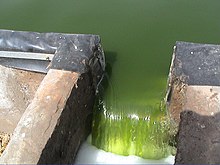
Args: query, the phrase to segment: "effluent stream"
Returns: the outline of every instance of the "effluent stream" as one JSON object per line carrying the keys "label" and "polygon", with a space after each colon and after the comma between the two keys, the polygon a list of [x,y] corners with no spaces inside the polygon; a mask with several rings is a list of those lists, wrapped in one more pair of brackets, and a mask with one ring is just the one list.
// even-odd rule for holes
{"label": "effluent stream", "polygon": [[[120,163],[134,163],[131,159],[140,160],[140,163],[146,163],[143,158],[150,159],[149,163],[168,163],[173,164],[174,160],[169,149],[167,133],[169,126],[166,109],[161,101],[165,97],[167,79],[173,47],[178,40],[202,43],[208,43],[219,44],[220,25],[219,16],[219,11],[220,1],[216,0],[211,1],[201,0],[188,1],[184,0],[177,1],[169,0],[110,0],[106,1],[94,0],[74,1],[66,0],[62,1],[54,0],[49,0],[45,1],[41,0],[20,0],[16,1],[8,0],[2,0],[0,7],[0,13],[1,29],[8,29],[32,31],[47,32],[53,32],[97,34],[101,36],[102,41],[102,45],[105,51],[106,61],[106,75],[103,82],[104,85],[100,86],[99,98],[94,109],[93,130],[90,138],[82,146],[77,158],[78,163],[91,163],[96,160],[101,163]],[[127,157],[110,154],[106,157],[106,152],[102,150],[96,150],[96,147],[119,154],[127,155]],[[88,152],[92,156],[85,156]]]}

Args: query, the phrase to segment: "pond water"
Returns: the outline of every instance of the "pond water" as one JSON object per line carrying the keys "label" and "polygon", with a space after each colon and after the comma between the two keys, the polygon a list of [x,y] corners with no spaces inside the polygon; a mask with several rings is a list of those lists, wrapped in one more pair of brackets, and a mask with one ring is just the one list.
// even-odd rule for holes
{"label": "pond water", "polygon": [[111,0],[41,0],[2,0],[0,3],[0,29],[7,29],[46,32],[81,33],[99,34],[102,39],[102,44],[105,51],[109,83],[105,93],[105,101],[127,109],[130,107],[158,106],[165,93],[166,83],[173,47],[176,41],[189,41],[194,42],[219,44],[220,32],[220,17],[219,13],[220,1],[216,0],[209,1],[205,0],[194,0],[192,1],[186,0]]}
{"label": "pond water", "polygon": [[111,81],[117,94],[118,101],[145,104],[154,104],[163,96],[172,52],[172,48],[177,40],[207,43],[219,43],[220,29],[219,13],[220,1],[216,0],[209,1],[205,0],[196,0],[192,1],[184,0],[177,1],[171,0],[102,0],[61,0],[31,0],[33,1],[25,0],[2,0],[0,7],[0,28],[4,29],[27,30],[31,31],[50,32],[81,33],[88,33],[99,34],[101,37],[107,60],[112,66]]}

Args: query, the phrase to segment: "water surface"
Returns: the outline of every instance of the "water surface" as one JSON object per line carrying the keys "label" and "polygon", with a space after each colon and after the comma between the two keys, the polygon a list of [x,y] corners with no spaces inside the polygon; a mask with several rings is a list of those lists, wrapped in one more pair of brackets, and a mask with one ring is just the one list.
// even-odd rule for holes
{"label": "water surface", "polygon": [[112,68],[111,81],[114,85],[118,101],[135,103],[140,104],[155,104],[163,96],[172,52],[172,48],[176,40],[218,44],[220,35],[220,18],[219,14],[220,0],[214,0],[210,1],[204,0],[195,0],[191,1],[187,0],[90,0],[21,0],[2,0],[0,3],[0,29],[6,29],[23,30],[45,32],[82,33],[89,33],[98,34],[102,37],[102,42],[106,55],[107,61],[113,61]]}

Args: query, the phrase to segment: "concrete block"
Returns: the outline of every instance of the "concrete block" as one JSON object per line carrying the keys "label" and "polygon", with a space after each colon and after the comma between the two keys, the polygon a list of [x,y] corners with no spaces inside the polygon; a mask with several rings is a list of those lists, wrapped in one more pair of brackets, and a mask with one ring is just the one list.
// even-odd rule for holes
{"label": "concrete block", "polygon": [[[5,51],[24,52],[49,54],[53,54],[53,59],[50,61],[43,61],[31,59],[13,58],[0,58],[0,73],[1,77],[0,86],[0,97],[1,101],[0,105],[0,142],[3,144],[4,133],[1,136],[1,132],[4,132],[11,137],[6,147],[0,149],[2,154],[0,158],[0,164],[73,164],[77,152],[79,147],[91,131],[92,119],[92,113],[97,86],[102,78],[102,76],[105,66],[104,55],[100,44],[100,40],[99,36],[95,35],[47,33],[25,32],[0,30],[0,51]],[[1,149],[4,149],[3,154]],[[42,71],[44,73],[37,73]]]}
{"label": "concrete block", "polygon": [[177,139],[177,151],[175,164],[215,164],[220,162],[220,158],[217,153],[219,153],[220,149],[219,119],[220,109],[220,46],[218,45],[177,42],[175,47],[170,70],[168,82],[167,103],[169,112],[172,119],[176,125],[178,130]]}

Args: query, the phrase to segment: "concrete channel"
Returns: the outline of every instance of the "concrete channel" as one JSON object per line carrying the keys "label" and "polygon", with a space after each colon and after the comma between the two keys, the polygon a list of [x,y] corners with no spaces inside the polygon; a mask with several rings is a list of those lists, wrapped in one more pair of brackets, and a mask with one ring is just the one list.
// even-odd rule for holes
{"label": "concrete channel", "polygon": [[[105,66],[104,56],[100,42],[100,38],[96,35],[45,33],[25,32],[2,30],[0,32],[0,50],[2,54],[11,55],[11,57],[4,57],[0,58],[0,74],[1,78],[0,87],[0,123],[1,150],[0,164],[6,164],[72,164],[79,147],[91,131],[92,112],[97,85],[101,79]],[[42,56],[39,54],[53,54],[53,59],[39,59],[29,58],[37,56]],[[31,54],[26,58],[20,58],[16,56],[16,52],[24,55]]]}

